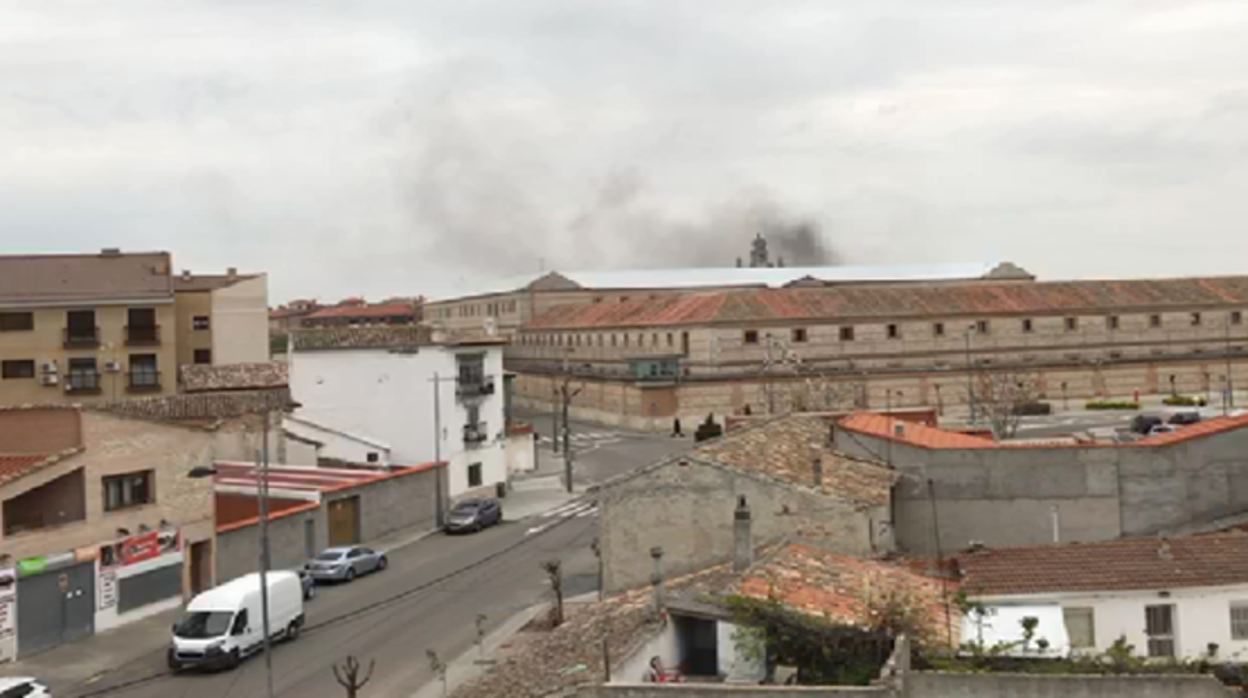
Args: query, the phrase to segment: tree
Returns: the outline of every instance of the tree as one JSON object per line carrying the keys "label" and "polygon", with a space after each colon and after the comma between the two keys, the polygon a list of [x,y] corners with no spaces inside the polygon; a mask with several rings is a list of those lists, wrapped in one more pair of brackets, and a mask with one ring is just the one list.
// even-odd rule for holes
{"label": "tree", "polygon": [[341,667],[336,663],[331,667],[336,680],[346,691],[347,698],[356,698],[362,688],[371,680],[375,667],[375,661],[370,660],[367,672],[361,679],[360,674],[361,663],[353,656],[348,656]]}
{"label": "tree", "polygon": [[1011,438],[1016,434],[1021,418],[1026,406],[1037,401],[1039,394],[1039,377],[1033,373],[1024,373],[1006,370],[981,373],[974,382],[975,390],[972,400],[979,408],[980,412],[987,421],[995,438],[999,440]]}
{"label": "tree", "polygon": [[564,619],[563,596],[563,581],[560,559],[552,559],[541,563],[541,567],[548,577],[555,596],[555,604],[552,610],[551,619],[553,628],[561,625]]}
{"label": "tree", "polygon": [[[769,334],[766,338],[766,351],[760,371],[763,381],[767,414],[772,415],[794,412],[821,411],[833,411],[865,407],[865,384],[860,373],[842,374],[815,366],[803,361],[799,353],[786,342]],[[775,379],[779,377],[785,379],[786,389],[783,394],[776,388]]]}
{"label": "tree", "polygon": [[448,691],[447,672],[447,667],[446,663],[442,661],[436,651],[431,649],[426,651],[429,667],[440,680],[443,687],[443,697],[447,696]]}

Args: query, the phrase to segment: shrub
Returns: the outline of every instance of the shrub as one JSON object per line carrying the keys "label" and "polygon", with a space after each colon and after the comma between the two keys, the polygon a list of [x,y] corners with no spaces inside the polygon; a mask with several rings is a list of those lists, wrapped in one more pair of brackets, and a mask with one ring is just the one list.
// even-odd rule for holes
{"label": "shrub", "polygon": [[1190,407],[1197,406],[1202,407],[1207,406],[1207,400],[1201,396],[1195,396],[1176,395],[1163,398],[1163,403],[1168,406],[1186,406]]}
{"label": "shrub", "polygon": [[1089,410],[1140,410],[1140,404],[1132,401],[1119,401],[1099,400],[1086,403],[1085,408]]}

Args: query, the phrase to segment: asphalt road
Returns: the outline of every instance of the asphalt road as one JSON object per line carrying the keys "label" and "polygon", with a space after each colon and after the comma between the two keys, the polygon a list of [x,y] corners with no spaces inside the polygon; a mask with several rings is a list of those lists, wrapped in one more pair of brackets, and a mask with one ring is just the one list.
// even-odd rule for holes
{"label": "asphalt road", "polygon": [[[564,561],[565,593],[571,597],[597,589],[596,564],[589,546],[596,532],[595,516],[558,517],[538,533],[529,533],[540,516],[504,524],[473,535],[455,537],[438,534],[391,553],[389,569],[340,586],[320,587],[318,597],[306,606],[308,628],[296,641],[276,646],[273,655],[275,694],[305,698],[340,698],[345,692],[334,681],[331,666],[349,655],[377,664],[367,695],[410,696],[432,677],[425,651],[433,648],[447,662],[473,647],[478,613],[487,615],[486,633],[522,610],[549,597],[549,585],[538,562],[556,557]],[[111,673],[98,683],[64,695],[81,696],[100,695],[138,697],[248,698],[265,695],[264,656],[255,655],[234,671],[166,675],[164,653],[154,654]],[[403,598],[369,609],[375,604],[405,594]],[[142,683],[111,690],[138,681]]]}
{"label": "asphalt road", "polygon": [[[576,481],[583,483],[599,483],[675,453],[693,448],[694,441],[689,430],[684,437],[676,438],[667,435],[641,432],[573,420],[569,424],[572,437]],[[534,425],[539,435],[539,469],[548,468],[553,451],[550,439],[553,432],[553,423],[549,412],[520,411],[518,416]]]}

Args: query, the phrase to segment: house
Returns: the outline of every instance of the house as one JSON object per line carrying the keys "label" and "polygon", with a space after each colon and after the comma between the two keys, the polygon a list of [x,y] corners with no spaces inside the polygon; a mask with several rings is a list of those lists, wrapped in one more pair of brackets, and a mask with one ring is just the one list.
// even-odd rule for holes
{"label": "house", "polygon": [[296,299],[268,311],[270,336],[286,336],[290,330],[301,327],[302,318],[323,307],[314,299]]}
{"label": "house", "polygon": [[104,402],[130,396],[170,395],[177,391],[178,366],[196,363],[221,364],[267,360],[266,283],[265,275],[171,275],[172,258],[168,252],[128,253],[109,247],[98,254],[0,255],[0,405]]}
{"label": "house", "polygon": [[1196,525],[1248,510],[1248,492],[1238,484],[1248,478],[1248,413],[1210,419],[1175,432],[1125,443],[1061,443],[999,442],[871,413],[858,413],[837,421],[833,439],[837,450],[858,458],[873,458],[891,464],[902,477],[894,492],[894,524],[898,548],[909,554],[928,558],[978,542],[994,547],[1032,546],[1059,541],[1094,541],[1156,534],[1179,527]]}
{"label": "house", "polygon": [[290,400],[285,389],[140,398],[85,407],[71,405],[31,406],[0,409],[0,577],[16,580],[7,600],[17,620],[12,633],[0,633],[0,660],[25,655],[174,608],[198,591],[213,586],[216,548],[212,483],[188,476],[191,470],[220,458],[248,458],[256,450],[264,413],[284,409]]}
{"label": "house", "polygon": [[[1075,652],[1104,653],[1120,638],[1136,648],[1136,654],[1152,658],[1200,658],[1213,656],[1214,660],[1241,661],[1248,653],[1248,535],[1235,533],[1173,538],[1145,538],[1013,548],[975,548],[957,556],[963,590],[993,611],[986,623],[1001,630],[1014,625],[1018,616],[1029,615],[1040,620],[1035,636],[1045,638],[1055,653]],[[978,630],[969,618],[965,632],[972,638]]]}
{"label": "house", "polygon": [[421,319],[422,299],[390,299],[381,303],[369,304],[360,299],[349,299],[337,305],[319,308],[301,317],[300,326],[304,328],[388,325],[413,325],[419,323]]}
{"label": "house", "polygon": [[[291,333],[290,376],[293,398],[301,405],[285,429],[321,442],[310,426],[349,436],[357,443],[373,443],[372,453],[388,452],[387,458],[398,463],[447,462],[448,493],[454,498],[471,492],[492,493],[507,480],[505,419],[501,341],[493,340],[458,341],[434,335],[428,328],[413,325],[303,329]],[[327,441],[326,449],[338,447]]]}
{"label": "house", "polygon": [[660,544],[668,551],[672,575],[706,567],[731,557],[734,537],[730,516],[744,496],[753,513],[753,530],[760,541],[774,541],[786,536],[799,536],[839,552],[864,556],[891,550],[890,493],[896,475],[878,461],[848,456],[829,447],[829,421],[817,415],[791,415],[745,426],[684,453],[651,464],[603,484],[599,492],[599,535],[604,571],[604,587],[612,591],[630,588],[647,580],[650,549]]}

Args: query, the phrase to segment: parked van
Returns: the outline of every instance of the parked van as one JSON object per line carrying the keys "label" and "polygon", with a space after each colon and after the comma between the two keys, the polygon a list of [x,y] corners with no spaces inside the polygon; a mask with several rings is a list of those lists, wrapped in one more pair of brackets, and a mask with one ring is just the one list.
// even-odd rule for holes
{"label": "parked van", "polygon": [[[171,670],[200,666],[233,668],[244,658],[264,648],[260,574],[249,574],[197,595],[189,604],[182,620],[173,626],[172,644],[168,652],[168,665]],[[285,571],[267,573],[270,628],[272,639],[295,640],[304,622],[302,585],[298,573]]]}

